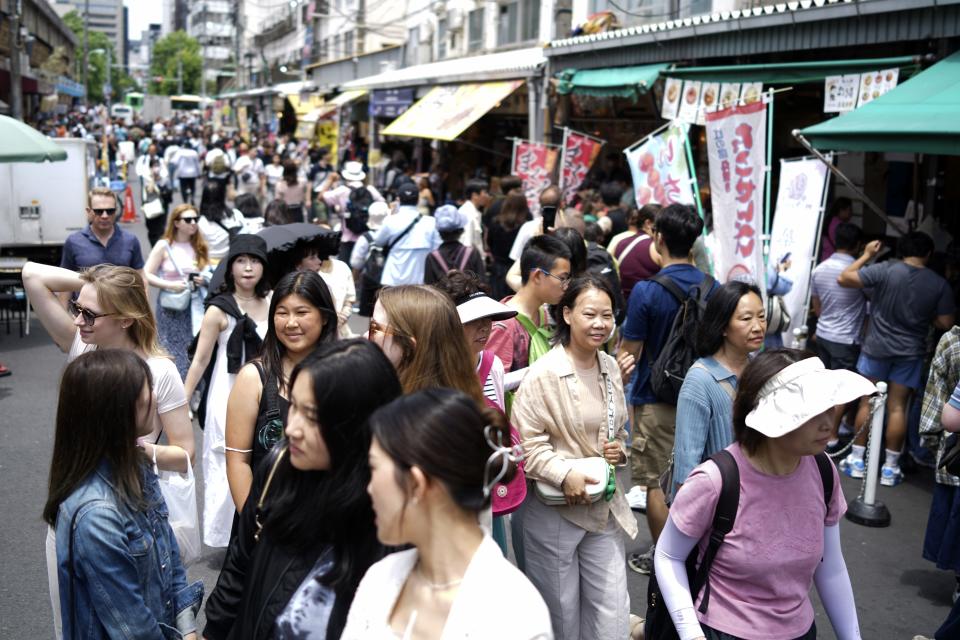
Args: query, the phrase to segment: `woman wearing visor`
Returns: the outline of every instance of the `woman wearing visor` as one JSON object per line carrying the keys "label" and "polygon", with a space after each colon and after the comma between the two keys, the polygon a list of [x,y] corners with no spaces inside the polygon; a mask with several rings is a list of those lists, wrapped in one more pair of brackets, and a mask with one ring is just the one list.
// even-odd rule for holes
{"label": "woman wearing visor", "polygon": [[725,449],[732,457],[739,475],[739,504],[733,526],[716,551],[703,589],[692,597],[684,562],[695,546],[705,551],[722,485],[720,468],[710,459],[692,472],[677,494],[656,549],[655,570],[664,601],[681,639],[728,640],[774,638],[805,640],[817,637],[809,592],[811,583],[815,583],[838,640],[860,639],[860,633],[852,588],[841,550],[838,521],[847,508],[834,465],[820,463],[814,456],[823,452],[830,437],[834,408],[876,391],[874,385],[860,375],[844,370],[827,370],[819,358],[806,358],[797,350],[777,350],[761,353],[746,366],[739,380],[733,411],[735,443]]}

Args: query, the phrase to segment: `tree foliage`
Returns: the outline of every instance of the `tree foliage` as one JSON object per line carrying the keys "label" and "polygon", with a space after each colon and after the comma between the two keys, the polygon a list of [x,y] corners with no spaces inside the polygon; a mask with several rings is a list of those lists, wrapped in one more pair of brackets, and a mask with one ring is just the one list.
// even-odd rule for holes
{"label": "tree foliage", "polygon": [[[150,65],[150,92],[168,95],[178,94],[178,60],[182,66],[182,80],[183,94],[199,94],[201,80],[202,62],[199,42],[182,30],[178,30],[158,40],[153,49]],[[163,78],[158,83],[157,78]]]}
{"label": "tree foliage", "polygon": [[110,77],[115,101],[122,93],[135,87],[135,81],[121,68],[116,66],[122,58],[118,54],[112,41],[104,33],[92,30],[88,32],[89,55],[84,55],[83,44],[84,23],[82,15],[76,11],[71,11],[63,16],[63,20],[76,36],[79,44],[76,53],[76,63],[75,78],[82,81],[84,64],[87,64],[87,95],[91,102],[104,101],[103,88],[108,78],[106,53],[97,53],[98,50],[105,52],[109,49],[113,68]]}

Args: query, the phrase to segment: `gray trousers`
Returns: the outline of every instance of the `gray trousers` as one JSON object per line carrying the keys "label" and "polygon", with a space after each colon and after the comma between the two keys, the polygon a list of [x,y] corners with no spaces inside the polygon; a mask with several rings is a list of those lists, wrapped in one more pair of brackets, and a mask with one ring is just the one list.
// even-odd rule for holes
{"label": "gray trousers", "polygon": [[629,637],[629,606],[622,530],[611,514],[604,532],[597,533],[589,532],[563,518],[556,508],[545,505],[530,491],[522,509],[525,570],[527,576],[538,590],[548,607],[556,640],[619,640]]}

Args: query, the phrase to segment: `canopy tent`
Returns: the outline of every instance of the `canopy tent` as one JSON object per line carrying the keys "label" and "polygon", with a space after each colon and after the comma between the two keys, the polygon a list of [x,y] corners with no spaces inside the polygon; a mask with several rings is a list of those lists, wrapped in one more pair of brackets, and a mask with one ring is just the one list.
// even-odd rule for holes
{"label": "canopy tent", "polygon": [[517,89],[524,81],[519,79],[510,81],[438,86],[433,88],[420,100],[414,104],[382,131],[383,135],[418,137],[451,141]]}
{"label": "canopy tent", "polygon": [[0,163],[17,162],[26,162],[63,161],[67,159],[67,152],[47,137],[25,123],[7,116],[0,115],[0,138],[3,142],[0,146]]}
{"label": "canopy tent", "polygon": [[736,65],[725,66],[676,68],[663,72],[664,76],[686,80],[697,80],[706,82],[739,83],[761,82],[767,85],[795,84],[822,81],[828,76],[858,74],[863,72],[894,68],[901,68],[901,78],[919,70],[920,56],[902,56],[883,58],[803,62]]}
{"label": "canopy tent", "polygon": [[863,107],[802,130],[799,134],[808,140],[814,148],[824,150],[921,153],[951,155],[960,155],[960,52],[956,52]]}
{"label": "canopy tent", "polygon": [[638,66],[580,70],[570,69],[559,72],[557,90],[561,94],[573,93],[598,97],[616,97],[637,99],[641,95],[649,91],[660,75],[670,65],[665,63]]}
{"label": "canopy tent", "polygon": [[301,121],[316,122],[331,115],[335,110],[360,98],[367,94],[366,90],[361,89],[359,90],[346,90],[304,116],[300,118]]}

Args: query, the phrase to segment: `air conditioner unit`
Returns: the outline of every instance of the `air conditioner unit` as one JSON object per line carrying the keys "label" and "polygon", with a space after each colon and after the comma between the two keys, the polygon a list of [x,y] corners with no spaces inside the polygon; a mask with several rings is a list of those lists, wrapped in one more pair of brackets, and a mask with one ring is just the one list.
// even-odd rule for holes
{"label": "air conditioner unit", "polygon": [[464,11],[460,8],[452,8],[447,10],[447,27],[449,31],[458,31],[462,29],[464,24]]}
{"label": "air conditioner unit", "polygon": [[421,43],[428,43],[431,41],[435,28],[435,23],[429,18],[425,18],[419,25],[419,38]]}

